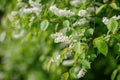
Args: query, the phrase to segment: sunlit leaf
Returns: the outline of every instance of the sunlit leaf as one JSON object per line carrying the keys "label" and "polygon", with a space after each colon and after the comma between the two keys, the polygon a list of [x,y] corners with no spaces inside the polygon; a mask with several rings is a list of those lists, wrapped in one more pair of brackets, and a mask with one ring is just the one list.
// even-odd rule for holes
{"label": "sunlit leaf", "polygon": [[104,55],[106,56],[108,52],[108,46],[106,42],[100,38],[98,38],[94,39],[94,42],[93,42],[95,46],[96,46],[99,51],[100,52]]}
{"label": "sunlit leaf", "polygon": [[62,80],[68,80],[69,74],[67,71],[66,73],[62,74],[61,79]]}
{"label": "sunlit leaf", "polygon": [[48,28],[49,24],[48,20],[43,20],[45,21],[42,21],[40,26],[43,31],[44,31]]}
{"label": "sunlit leaf", "polygon": [[112,18],[108,21],[107,26],[108,30],[112,32],[113,33],[115,33],[117,31],[118,27],[118,22],[114,19]]}

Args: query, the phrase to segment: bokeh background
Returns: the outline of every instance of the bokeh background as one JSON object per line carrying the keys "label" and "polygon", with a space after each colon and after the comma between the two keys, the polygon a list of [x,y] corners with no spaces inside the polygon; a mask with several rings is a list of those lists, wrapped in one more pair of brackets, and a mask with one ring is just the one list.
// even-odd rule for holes
{"label": "bokeh background", "polygon": [[[16,31],[16,27],[19,27],[19,25],[15,25],[8,19],[8,15],[9,15],[11,11],[16,10],[17,6],[17,0],[0,0],[0,80],[60,80],[60,77],[62,72],[66,72],[70,67],[61,66],[56,68],[55,66],[52,66],[52,68],[49,72],[47,69],[49,62],[52,56],[55,52],[60,50],[60,44],[55,44],[51,38],[50,35],[53,31],[51,28],[48,28],[48,30],[44,32],[37,28],[41,25],[37,24],[33,24],[32,26],[34,27],[30,28],[25,25],[23,25],[23,27],[26,33],[25,34],[25,35],[20,38],[13,38],[15,37],[14,33],[19,33],[19,29],[18,31]],[[85,77],[80,79],[81,80],[110,80],[112,74],[115,69],[119,69],[120,71],[120,58],[115,55],[111,53],[107,56],[99,55],[98,56],[91,65],[91,69],[86,73]],[[120,80],[120,72],[118,72],[117,75],[116,80]],[[27,19],[26,19],[22,21],[27,23]],[[44,0],[43,3],[47,2],[48,1]],[[37,19],[36,22],[38,21]],[[24,0],[26,1],[28,0]]]}

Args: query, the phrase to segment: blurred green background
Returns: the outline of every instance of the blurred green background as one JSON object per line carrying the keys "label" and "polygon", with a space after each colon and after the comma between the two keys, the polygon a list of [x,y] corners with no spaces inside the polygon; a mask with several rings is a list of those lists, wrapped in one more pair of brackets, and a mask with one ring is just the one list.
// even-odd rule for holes
{"label": "blurred green background", "polygon": [[[8,19],[8,15],[11,11],[16,10],[17,6],[17,1],[15,0],[0,0],[0,80],[60,80],[60,77],[62,72],[66,72],[70,67],[61,66],[56,68],[55,66],[52,66],[52,68],[49,72],[47,69],[47,67],[52,56],[57,50],[59,51],[61,45],[57,44],[54,43],[50,36],[50,34],[54,31],[50,28],[44,32],[39,29],[38,30],[39,24],[33,24],[33,27],[31,28],[25,27],[24,29],[26,33],[25,34],[22,38],[14,39],[13,37],[13,33],[19,25],[15,25],[15,27]],[[107,57],[106,57],[100,54],[95,60],[92,64],[92,66],[90,70],[89,69],[85,76],[86,77],[79,79],[82,80],[110,80],[111,76],[114,70],[114,74],[116,69],[120,69],[120,58],[115,55],[112,54],[112,49],[110,53]],[[120,80],[120,72],[118,72],[116,77],[115,80]]]}

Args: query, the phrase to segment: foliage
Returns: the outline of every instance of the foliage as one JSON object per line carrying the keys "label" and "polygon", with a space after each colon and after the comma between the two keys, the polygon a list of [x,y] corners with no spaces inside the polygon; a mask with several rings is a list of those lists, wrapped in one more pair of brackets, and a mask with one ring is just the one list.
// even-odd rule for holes
{"label": "foliage", "polygon": [[8,0],[0,0],[0,14],[2,14],[0,17],[1,22],[0,23],[0,79],[3,80],[49,80],[90,80],[119,80],[120,74],[120,25],[120,1],[118,0],[60,0],[21,0],[15,1],[17,0],[11,0],[11,4]]}

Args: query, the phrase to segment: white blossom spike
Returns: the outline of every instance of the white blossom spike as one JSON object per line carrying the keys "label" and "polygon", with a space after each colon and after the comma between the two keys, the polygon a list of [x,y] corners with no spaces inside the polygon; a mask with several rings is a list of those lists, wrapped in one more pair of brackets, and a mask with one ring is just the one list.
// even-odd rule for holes
{"label": "white blossom spike", "polygon": [[56,16],[63,17],[70,17],[75,15],[75,13],[70,11],[71,10],[67,10],[63,9],[65,10],[57,8],[55,5],[52,6],[48,9],[53,12]]}
{"label": "white blossom spike", "polygon": [[103,22],[106,26],[108,22],[109,21],[107,17],[103,17],[102,23]]}
{"label": "white blossom spike", "polygon": [[71,66],[74,62],[74,60],[64,60],[62,63],[62,65],[67,66]]}
{"label": "white blossom spike", "polygon": [[69,42],[69,37],[64,35],[62,34],[64,33],[58,32],[54,33],[56,34],[51,34],[51,37],[54,39],[55,43],[59,43],[59,42],[68,44],[70,41]]}
{"label": "white blossom spike", "polygon": [[78,16],[82,17],[86,17],[91,15],[89,14],[88,14],[86,10],[81,10],[78,12]]}
{"label": "white blossom spike", "polygon": [[72,25],[75,26],[79,25],[80,26],[85,24],[89,22],[85,19],[87,18],[83,18],[78,20]]}
{"label": "white blossom spike", "polygon": [[83,68],[78,72],[77,77],[80,78],[84,77],[85,73],[86,73],[86,69],[84,68]]}

